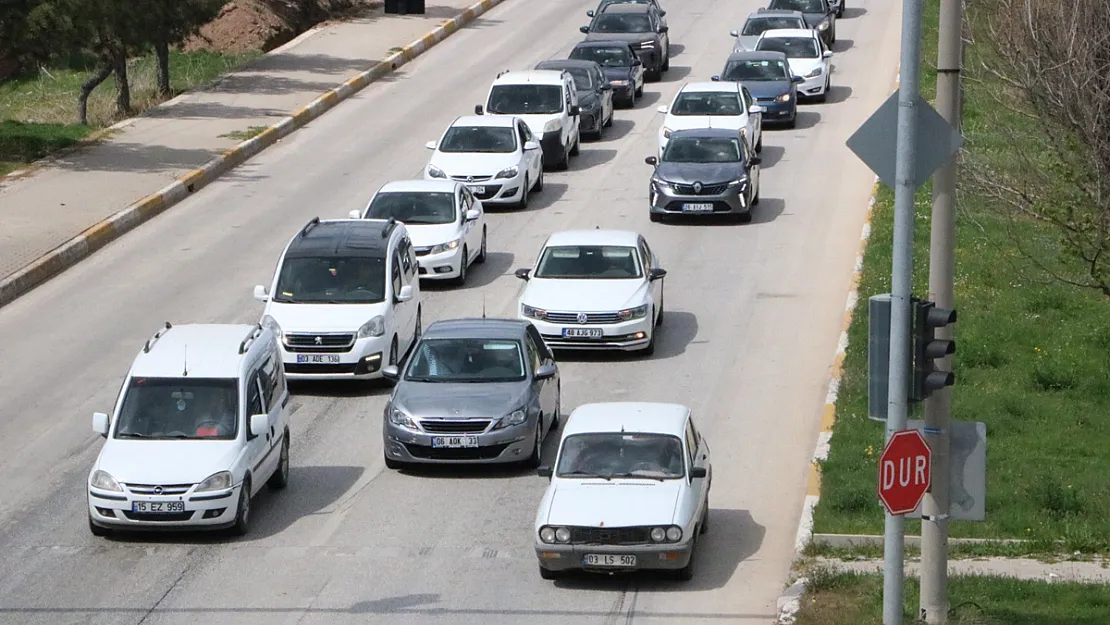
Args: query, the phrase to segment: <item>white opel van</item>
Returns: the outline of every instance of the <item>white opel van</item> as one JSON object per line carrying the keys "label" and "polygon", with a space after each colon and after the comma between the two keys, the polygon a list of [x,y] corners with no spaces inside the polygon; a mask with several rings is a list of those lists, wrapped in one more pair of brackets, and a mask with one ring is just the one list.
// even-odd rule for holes
{"label": "white opel van", "polygon": [[477,105],[474,110],[479,116],[484,113],[515,116],[524,120],[533,134],[540,138],[545,167],[565,170],[569,164],[569,157],[578,155],[580,146],[578,93],[570,73],[564,70],[526,70],[522,71],[506,71],[498,74],[489,91],[484,109],[482,105]]}

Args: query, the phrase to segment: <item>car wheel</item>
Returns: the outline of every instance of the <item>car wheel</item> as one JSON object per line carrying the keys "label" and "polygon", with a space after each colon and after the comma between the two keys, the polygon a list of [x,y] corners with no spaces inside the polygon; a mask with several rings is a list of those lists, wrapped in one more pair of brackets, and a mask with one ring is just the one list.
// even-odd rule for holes
{"label": "car wheel", "polygon": [[90,514],[88,521],[89,525],[89,529],[92,534],[97,537],[107,537],[111,535],[112,531],[108,529],[94,524],[94,523]]}
{"label": "car wheel", "polygon": [[615,114],[611,109],[608,119],[604,122],[603,126],[607,128],[608,127],[612,127]]}
{"label": "car wheel", "polygon": [[235,518],[232,528],[232,533],[237,536],[245,536],[248,532],[250,523],[251,499],[250,495],[251,487],[250,478],[248,477],[243,480]]}
{"label": "car wheel", "polygon": [[423,331],[422,328],[422,307],[418,307],[416,321],[414,329],[413,338],[409,348],[410,353],[414,348],[422,336]]}
{"label": "car wheel", "polygon": [[[641,355],[647,357],[653,356],[655,352],[656,338],[656,333],[653,328],[650,334],[650,339],[648,344],[645,348],[640,351]],[[655,312],[653,308],[653,316]]]}
{"label": "car wheel", "polygon": [[527,462],[528,467],[533,469],[539,467],[542,461],[542,448],[543,438],[542,413],[537,424],[533,451]]}
{"label": "car wheel", "polygon": [[469,261],[468,263],[469,256],[468,247],[464,244],[463,248],[459,274],[455,280],[456,284],[461,285],[465,284],[467,276]]}
{"label": "car wheel", "polygon": [[390,351],[387,362],[387,366],[398,366],[398,339],[395,334],[391,343]]}
{"label": "car wheel", "polygon": [[545,568],[541,565],[539,568],[540,575],[542,579],[547,580],[555,580],[559,578],[559,572],[553,571]]}
{"label": "car wheel", "polygon": [[669,51],[668,49],[667,54],[661,67],[662,71],[668,71],[670,67]]}
{"label": "car wheel", "polygon": [[689,581],[693,579],[694,575],[694,568],[696,563],[698,540],[695,538],[691,547],[691,556],[688,564],[684,567],[675,571],[675,576],[678,581]]}
{"label": "car wheel", "polygon": [[551,431],[555,430],[559,425],[561,418],[561,381],[556,390],[556,399],[554,412],[552,420]]}
{"label": "car wheel", "polygon": [[564,149],[560,160],[557,164],[556,170],[564,171],[569,168],[569,161],[570,155],[569,150]]}
{"label": "car wheel", "polygon": [[659,308],[658,312],[656,316],[654,327],[659,327],[662,325],[665,313],[664,305],[665,301],[663,290],[661,289]]}
{"label": "car wheel", "polygon": [[484,225],[482,234],[481,245],[479,255],[475,258],[475,263],[485,263],[487,256],[487,229]]}
{"label": "car wheel", "polygon": [[580,152],[580,136],[575,138],[574,143],[569,151],[569,156],[578,156]]}
{"label": "car wheel", "polygon": [[761,153],[763,148],[763,141],[762,132],[760,132],[760,136],[759,139],[756,144],[755,149],[756,153]]}
{"label": "car wheel", "polygon": [[542,162],[540,166],[537,180],[533,188],[532,192],[541,192],[544,187],[544,166]]}
{"label": "car wheel", "polygon": [[[642,98],[643,96],[643,86],[642,84],[640,87],[635,90],[634,98]],[[636,100],[633,100],[633,104],[634,102]]]}
{"label": "car wheel", "polygon": [[282,446],[280,452],[279,466],[270,477],[267,484],[272,490],[279,490],[283,489],[288,485],[290,469],[290,451],[289,432],[286,430],[283,437]]}
{"label": "car wheel", "polygon": [[758,186],[757,186],[755,194],[751,201],[751,206],[758,205],[760,200],[760,190]]}
{"label": "car wheel", "polygon": [[700,529],[699,533],[703,535],[707,533],[709,528],[709,499],[707,494],[705,504],[705,508],[703,513],[703,517],[700,525]]}

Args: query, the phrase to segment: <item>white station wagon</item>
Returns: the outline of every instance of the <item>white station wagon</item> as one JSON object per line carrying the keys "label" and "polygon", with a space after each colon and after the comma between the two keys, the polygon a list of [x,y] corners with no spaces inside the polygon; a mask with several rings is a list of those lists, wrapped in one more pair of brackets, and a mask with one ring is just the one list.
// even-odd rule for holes
{"label": "white station wagon", "polygon": [[554,467],[539,467],[538,474],[552,478],[536,513],[534,540],[541,578],[554,579],[566,571],[612,572],[651,569],[673,571],[683,582],[693,578],[695,549],[699,535],[707,532],[712,472],[709,447],[694,425],[690,409],[679,404],[616,402],[585,404],[574,410],[566,422]]}

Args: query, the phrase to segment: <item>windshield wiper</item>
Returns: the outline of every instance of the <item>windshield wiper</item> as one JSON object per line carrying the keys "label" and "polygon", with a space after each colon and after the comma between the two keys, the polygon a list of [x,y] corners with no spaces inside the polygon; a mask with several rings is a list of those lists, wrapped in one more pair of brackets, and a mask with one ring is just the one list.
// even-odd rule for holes
{"label": "windshield wiper", "polygon": [[150,435],[134,432],[117,432],[117,438],[152,438]]}
{"label": "windshield wiper", "polygon": [[559,477],[567,477],[571,476],[586,477],[594,477],[604,479],[607,481],[611,481],[612,475],[607,475],[584,471],[570,471],[570,472],[559,473]]}
{"label": "windshield wiper", "polygon": [[638,473],[621,473],[619,474],[615,474],[611,477],[624,478],[649,479],[656,480],[662,482],[667,478],[657,475],[645,475]]}

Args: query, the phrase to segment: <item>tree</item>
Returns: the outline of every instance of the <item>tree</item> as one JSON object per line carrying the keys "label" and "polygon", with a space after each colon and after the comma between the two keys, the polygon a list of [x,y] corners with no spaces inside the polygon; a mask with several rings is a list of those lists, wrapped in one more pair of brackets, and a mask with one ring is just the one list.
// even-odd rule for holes
{"label": "tree", "polygon": [[[977,2],[973,12],[989,39],[975,43],[986,46],[979,68],[1005,85],[995,95],[998,110],[1022,123],[995,123],[993,129],[1008,135],[1006,145],[986,146],[966,165],[974,183],[996,200],[996,207],[1018,225],[1027,219],[1050,225],[1060,238],[1054,246],[1028,240],[1019,226],[1012,229],[1014,241],[1023,256],[1055,280],[1079,287],[1094,289],[1110,298],[1110,70],[1110,13],[1104,0],[988,0]],[[1012,166],[1001,166],[1003,157]]]}
{"label": "tree", "polygon": [[166,97],[171,96],[169,61],[170,46],[178,44],[199,31],[200,27],[218,17],[225,0],[133,0],[137,10],[149,20],[149,25],[144,31],[149,37],[149,42],[157,57],[157,87],[159,96]]}

